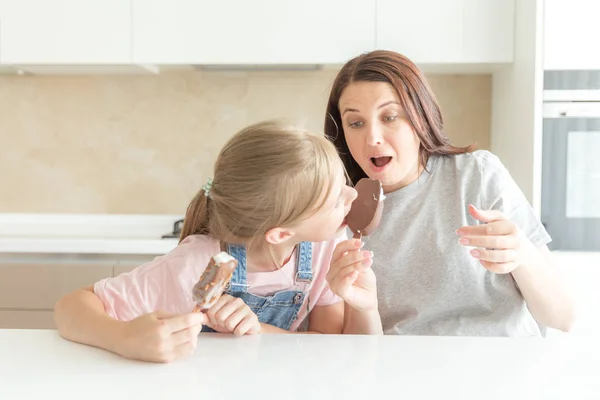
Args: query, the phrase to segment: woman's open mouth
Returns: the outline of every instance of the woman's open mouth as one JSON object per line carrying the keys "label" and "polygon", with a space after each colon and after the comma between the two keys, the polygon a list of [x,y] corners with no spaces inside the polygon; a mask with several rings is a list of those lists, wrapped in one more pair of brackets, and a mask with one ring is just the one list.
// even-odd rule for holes
{"label": "woman's open mouth", "polygon": [[378,169],[383,168],[389,164],[391,162],[392,158],[391,156],[381,156],[379,157],[371,157],[370,160],[373,166],[377,167]]}

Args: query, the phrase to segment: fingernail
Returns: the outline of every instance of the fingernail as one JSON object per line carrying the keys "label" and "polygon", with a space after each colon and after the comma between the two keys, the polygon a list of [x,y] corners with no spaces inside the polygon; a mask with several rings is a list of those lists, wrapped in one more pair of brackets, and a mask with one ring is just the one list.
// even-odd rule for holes
{"label": "fingernail", "polygon": [[355,240],[354,243],[355,246],[359,248],[361,248],[362,247],[364,243],[363,242],[359,240]]}
{"label": "fingernail", "polygon": [[373,252],[371,251],[364,251],[362,254],[363,257],[373,257]]}
{"label": "fingernail", "polygon": [[470,243],[469,239],[463,238],[462,237],[459,241],[460,244],[464,245],[468,245]]}
{"label": "fingernail", "polygon": [[371,265],[372,263],[372,259],[368,258],[370,259],[363,260],[363,265],[367,267]]}
{"label": "fingernail", "polygon": [[480,256],[480,252],[477,250],[471,250],[470,254],[474,257],[477,258],[481,257]]}
{"label": "fingernail", "polygon": [[462,236],[464,233],[465,232],[461,229],[457,229],[455,232],[458,236]]}

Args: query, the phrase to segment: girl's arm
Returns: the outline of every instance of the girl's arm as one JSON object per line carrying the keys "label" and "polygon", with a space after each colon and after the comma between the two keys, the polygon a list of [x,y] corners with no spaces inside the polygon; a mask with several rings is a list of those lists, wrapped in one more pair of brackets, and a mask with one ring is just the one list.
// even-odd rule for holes
{"label": "girl's arm", "polygon": [[[337,243],[325,278],[329,286],[326,291],[330,295],[334,294],[345,300],[329,305],[315,306],[309,315],[309,323],[308,332],[297,332],[300,333],[359,334],[384,334],[378,309],[375,276],[370,267],[372,263],[372,253],[368,251],[361,251],[362,244],[360,240],[351,239],[342,241]],[[261,333],[291,333],[282,329],[266,324],[261,324]]]}
{"label": "girl's arm", "polygon": [[342,333],[343,322],[344,304],[342,301],[331,305],[321,306],[315,306],[309,314],[308,317],[309,318],[308,331],[304,332],[304,331],[295,332],[282,329],[269,324],[261,323],[261,333],[265,334],[272,333],[289,333],[312,334],[338,334]]}
{"label": "girl's arm", "polygon": [[146,314],[127,322],[114,319],[105,312],[103,304],[98,296],[94,292],[92,287],[86,287],[64,296],[55,304],[54,319],[60,335],[68,340],[105,349],[127,358],[158,362],[169,362],[188,355],[194,351],[198,335],[206,318],[205,314],[196,313],[174,316],[161,312]]}
{"label": "girl's arm", "polygon": [[[201,243],[197,244],[180,245],[166,255],[155,259],[139,266],[130,272],[102,280],[89,287],[78,290],[64,296],[56,304],[54,313],[56,325],[61,336],[69,340],[102,348],[129,358],[151,361],[167,362],[190,354],[196,346],[197,336],[207,319],[206,315],[192,312],[195,305],[191,295],[191,283],[198,279],[210,256],[204,256],[213,252]],[[190,282],[190,288],[182,287],[182,282]]]}
{"label": "girl's arm", "polygon": [[346,303],[345,305],[344,324],[343,333],[346,334],[383,334],[382,324],[380,315],[377,306],[371,309],[365,310],[360,310],[352,307]]}

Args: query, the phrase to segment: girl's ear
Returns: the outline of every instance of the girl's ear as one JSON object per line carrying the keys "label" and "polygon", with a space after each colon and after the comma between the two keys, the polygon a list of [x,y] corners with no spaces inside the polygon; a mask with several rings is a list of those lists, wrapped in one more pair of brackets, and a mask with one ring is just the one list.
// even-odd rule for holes
{"label": "girl's ear", "polygon": [[290,230],[282,228],[272,228],[265,233],[265,239],[267,243],[275,245],[283,243],[293,237],[294,233]]}

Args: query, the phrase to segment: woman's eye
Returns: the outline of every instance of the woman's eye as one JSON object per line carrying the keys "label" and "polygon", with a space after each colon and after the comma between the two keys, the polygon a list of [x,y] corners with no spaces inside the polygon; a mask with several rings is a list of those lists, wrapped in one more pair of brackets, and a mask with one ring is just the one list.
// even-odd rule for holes
{"label": "woman's eye", "polygon": [[396,120],[397,116],[396,115],[392,115],[390,116],[385,116],[384,119],[386,122],[391,122],[395,120]]}
{"label": "woman's eye", "polygon": [[349,123],[349,126],[352,128],[358,128],[362,126],[363,124],[363,123],[359,121],[360,122],[353,122]]}

